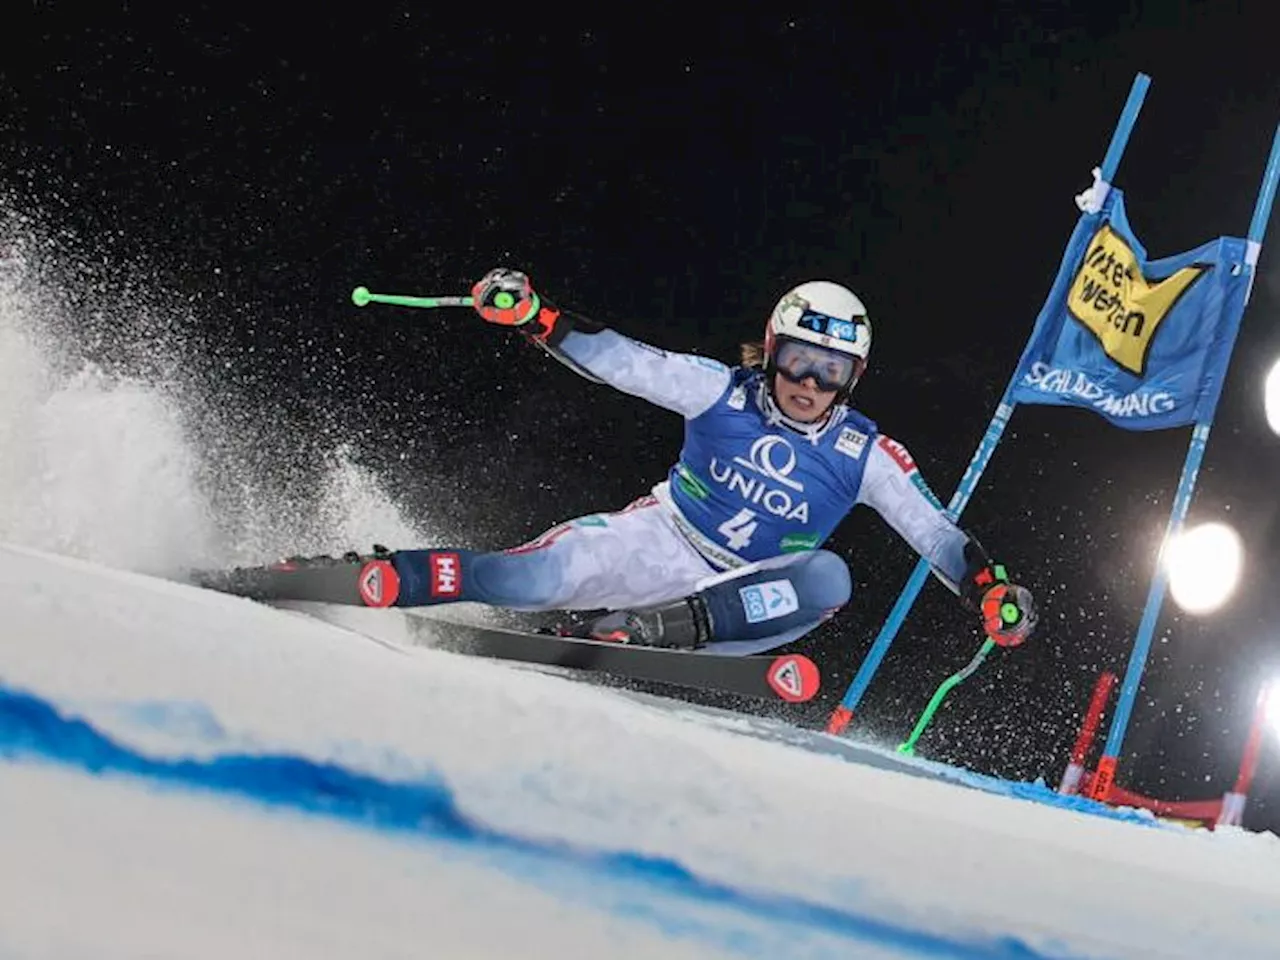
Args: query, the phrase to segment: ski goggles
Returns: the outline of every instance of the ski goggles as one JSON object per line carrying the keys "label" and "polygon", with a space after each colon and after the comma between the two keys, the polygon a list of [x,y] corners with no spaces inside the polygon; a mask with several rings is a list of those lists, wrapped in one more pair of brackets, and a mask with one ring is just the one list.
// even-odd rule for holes
{"label": "ski goggles", "polygon": [[827,392],[839,391],[852,385],[860,375],[865,365],[864,361],[856,356],[802,341],[780,338],[773,359],[773,366],[785,379],[798,384],[807,378],[812,378],[820,390]]}

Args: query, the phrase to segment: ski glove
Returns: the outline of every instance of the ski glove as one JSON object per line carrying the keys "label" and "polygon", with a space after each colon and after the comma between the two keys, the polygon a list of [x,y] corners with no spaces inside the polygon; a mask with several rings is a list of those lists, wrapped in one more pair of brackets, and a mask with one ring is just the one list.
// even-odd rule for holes
{"label": "ski glove", "polygon": [[519,328],[536,317],[541,309],[539,298],[532,288],[528,276],[518,271],[504,268],[495,268],[487,273],[472,288],[474,308],[487,322]]}
{"label": "ski glove", "polygon": [[997,644],[1007,647],[1020,645],[1031,636],[1038,621],[1038,617],[1031,590],[1011,582],[1003,565],[988,558],[975,541],[971,540],[965,551],[969,565],[962,588],[961,595],[965,605],[979,614],[985,634]]}
{"label": "ski glove", "polygon": [[474,308],[489,322],[518,329],[526,338],[552,349],[574,328],[590,333],[602,328],[599,325],[580,317],[570,316],[539,297],[532,289],[528,276],[518,271],[502,268],[497,268],[488,272],[472,289]]}

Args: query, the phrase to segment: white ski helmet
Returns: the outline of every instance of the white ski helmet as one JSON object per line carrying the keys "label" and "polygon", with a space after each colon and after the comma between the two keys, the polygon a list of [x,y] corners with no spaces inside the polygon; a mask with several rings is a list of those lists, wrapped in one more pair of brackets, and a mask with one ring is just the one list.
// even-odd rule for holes
{"label": "white ski helmet", "polygon": [[835,282],[824,280],[816,280],[803,283],[789,291],[780,299],[770,315],[765,334],[765,370],[771,374],[777,371],[777,352],[788,340],[811,344],[853,358],[852,368],[847,380],[839,389],[838,400],[845,400],[865,369],[870,351],[872,332],[865,305],[851,290]]}

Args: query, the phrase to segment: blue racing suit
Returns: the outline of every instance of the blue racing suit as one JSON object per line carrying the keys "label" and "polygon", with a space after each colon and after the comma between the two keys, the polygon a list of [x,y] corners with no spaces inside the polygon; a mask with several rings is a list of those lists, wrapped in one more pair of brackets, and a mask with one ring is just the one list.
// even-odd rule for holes
{"label": "blue racing suit", "polygon": [[[874,422],[846,405],[837,405],[816,425],[788,420],[773,402],[764,373],[751,367],[731,367],[700,356],[667,352],[603,328],[593,332],[571,330],[546,350],[578,373],[681,415],[685,422],[684,446],[665,480],[625,511],[570,520],[521,547],[487,554],[465,550],[401,551],[401,606],[467,600],[523,609],[614,609],[653,604],[701,591],[710,606],[719,652],[752,652],[785,643],[817,625],[850,599],[851,581],[845,561],[820,547],[857,504],[869,505],[924,559],[943,582],[956,592],[965,574],[967,535],[947,517],[904,446],[879,432]],[[438,557],[447,556],[447,589],[441,590]]]}

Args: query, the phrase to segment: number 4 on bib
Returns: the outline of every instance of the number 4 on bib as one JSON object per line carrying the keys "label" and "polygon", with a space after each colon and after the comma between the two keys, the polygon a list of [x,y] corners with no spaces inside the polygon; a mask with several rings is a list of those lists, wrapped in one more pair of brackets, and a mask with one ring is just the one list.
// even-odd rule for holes
{"label": "number 4 on bib", "polygon": [[743,508],[735,515],[721,524],[716,530],[726,537],[726,545],[729,549],[737,551],[747,547],[758,526],[758,522],[754,519],[755,515],[752,510]]}

